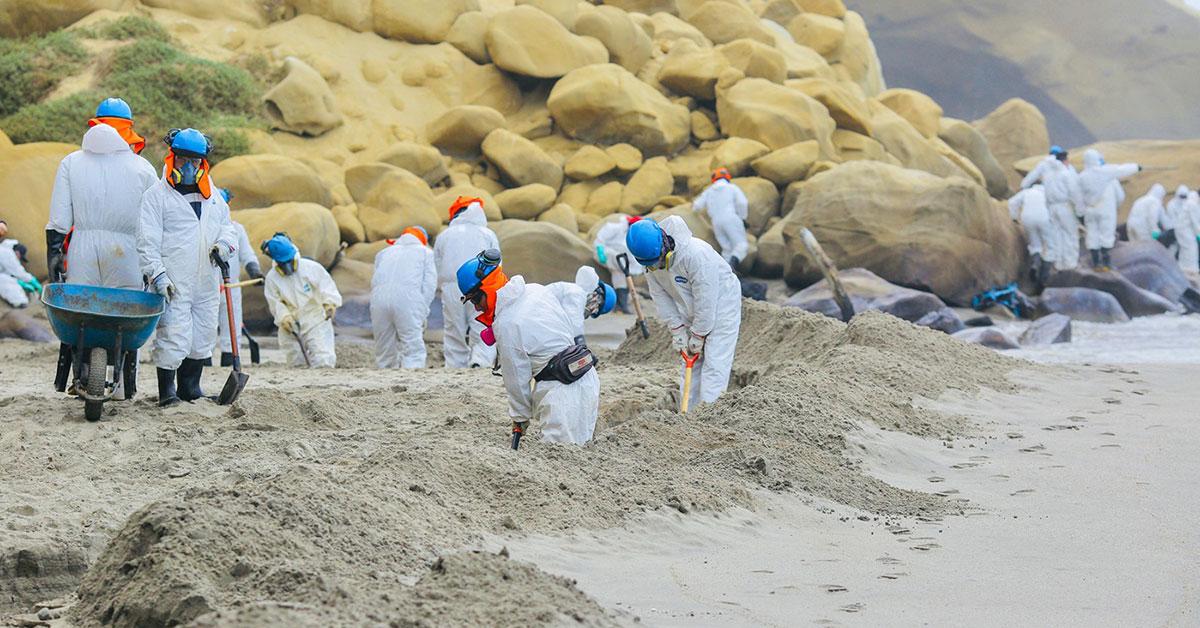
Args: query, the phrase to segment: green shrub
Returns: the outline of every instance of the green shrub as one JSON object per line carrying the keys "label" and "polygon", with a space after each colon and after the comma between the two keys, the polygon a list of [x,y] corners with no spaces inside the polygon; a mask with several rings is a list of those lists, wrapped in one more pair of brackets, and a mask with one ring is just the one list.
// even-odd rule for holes
{"label": "green shrub", "polygon": [[41,141],[54,141],[70,143],[79,143],[83,134],[87,129],[87,122],[93,115],[97,105],[104,97],[96,92],[81,92],[70,96],[27,106],[0,121],[0,126],[10,137],[14,143],[23,143]]}
{"label": "green shrub", "polygon": [[168,42],[172,39],[163,26],[151,19],[145,17],[133,15],[125,15],[113,21],[109,21],[99,24],[91,30],[92,36],[103,39],[118,40],[154,40],[164,42]]}
{"label": "green shrub", "polygon": [[87,57],[87,52],[79,43],[75,35],[66,31],[59,31],[43,36],[36,36],[20,39],[0,39],[0,98],[0,116],[9,115],[28,105],[38,102],[55,89],[62,79],[76,72],[83,64]]}
{"label": "green shrub", "polygon": [[106,77],[112,74],[127,71],[133,69],[173,62],[186,57],[184,53],[168,43],[156,40],[140,40],[120,47],[113,51],[107,62],[103,73]]}

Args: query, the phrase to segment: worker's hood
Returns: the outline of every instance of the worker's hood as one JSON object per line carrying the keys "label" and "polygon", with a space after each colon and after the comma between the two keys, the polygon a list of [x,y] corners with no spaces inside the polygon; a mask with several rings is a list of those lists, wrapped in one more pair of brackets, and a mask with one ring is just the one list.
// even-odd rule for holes
{"label": "worker's hood", "polygon": [[468,207],[460,212],[453,220],[450,224],[468,224],[484,227],[488,226],[486,216],[481,205],[477,203],[471,203]]}
{"label": "worker's hood", "polygon": [[89,129],[85,134],[82,141],[83,150],[90,153],[103,154],[127,152],[132,150],[116,129],[106,124],[97,124]]}
{"label": "worker's hood", "polygon": [[0,240],[0,248],[13,249],[19,242],[18,240],[14,239],[5,238]]}
{"label": "worker's hood", "polygon": [[1096,168],[1103,165],[1103,158],[1099,151],[1093,149],[1089,149],[1084,153],[1083,160],[1085,168]]}
{"label": "worker's hood", "polygon": [[690,245],[693,235],[685,220],[681,216],[673,215],[664,219],[660,222],[660,226],[666,234],[674,240],[675,244],[675,251],[680,251],[686,248]]}
{"label": "worker's hood", "polygon": [[575,284],[585,291],[586,294],[596,290],[600,282],[598,275],[595,269],[590,266],[581,266],[577,272],[575,279]]}
{"label": "worker's hood", "polygon": [[503,311],[525,295],[526,289],[526,283],[522,275],[517,275],[508,279],[507,283],[497,290],[496,297],[495,309],[497,313]]}
{"label": "worker's hood", "polygon": [[1163,185],[1159,184],[1154,184],[1149,192],[1149,195],[1161,201],[1165,198],[1166,191]]}
{"label": "worker's hood", "polygon": [[395,245],[398,246],[424,246],[416,236],[410,233],[405,233],[396,240]]}
{"label": "worker's hood", "polygon": [[1189,191],[1189,188],[1185,185],[1180,185],[1177,189],[1175,195],[1179,198],[1186,198]]}

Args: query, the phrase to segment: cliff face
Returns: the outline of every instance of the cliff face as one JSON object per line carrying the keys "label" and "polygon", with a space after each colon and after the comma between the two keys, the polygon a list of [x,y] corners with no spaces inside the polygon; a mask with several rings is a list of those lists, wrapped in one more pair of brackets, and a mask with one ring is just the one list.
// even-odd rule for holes
{"label": "cliff face", "polygon": [[1200,120],[1190,113],[1200,98],[1200,83],[1195,76],[1195,60],[1200,52],[1200,19],[1194,11],[1169,0],[1060,0],[1053,2],[1030,0],[851,0],[847,3],[865,16],[883,64],[888,85],[916,88],[935,98],[951,117],[977,119],[1014,95],[1034,103],[1045,114],[1054,142],[1066,145],[1082,145],[1100,139],[1175,139],[1200,136]]}

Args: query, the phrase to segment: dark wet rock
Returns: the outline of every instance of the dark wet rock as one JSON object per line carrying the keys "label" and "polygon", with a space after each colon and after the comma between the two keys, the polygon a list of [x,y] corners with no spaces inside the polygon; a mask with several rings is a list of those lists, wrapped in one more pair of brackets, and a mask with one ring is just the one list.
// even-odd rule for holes
{"label": "dark wet rock", "polygon": [[[840,272],[839,277],[857,313],[869,310],[878,310],[911,322],[917,322],[927,315],[946,308],[946,304],[934,294],[903,287],[889,282],[868,270],[860,268],[852,268]],[[822,280],[791,296],[784,305],[822,314],[841,320],[840,311],[826,282]]]}
{"label": "dark wet rock", "polygon": [[1071,342],[1072,326],[1070,317],[1062,314],[1053,313],[1036,320],[1029,326],[1019,339],[1021,346],[1038,346]]}
{"label": "dark wet rock", "polygon": [[1077,321],[1106,323],[1127,322],[1129,317],[1115,296],[1106,292],[1091,288],[1072,287],[1068,288],[1046,288],[1037,304],[1037,317],[1039,318],[1055,313],[1063,314]]}
{"label": "dark wet rock", "polygon": [[1176,304],[1178,295],[1172,300],[1151,291],[1140,288],[1119,272],[1097,272],[1083,267],[1071,270],[1057,271],[1048,278],[1046,285],[1051,288],[1087,288],[1102,291],[1115,297],[1127,315],[1132,317],[1156,315],[1179,310]]}
{"label": "dark wet rock", "polygon": [[951,308],[945,307],[941,309],[927,314],[915,322],[916,325],[931,328],[949,334],[954,334],[967,328],[961,318]]}
{"label": "dark wet rock", "polygon": [[1017,349],[1021,346],[1007,334],[993,327],[986,327],[982,328],[969,328],[953,334],[952,337],[969,343],[977,344],[994,349],[1001,350]]}

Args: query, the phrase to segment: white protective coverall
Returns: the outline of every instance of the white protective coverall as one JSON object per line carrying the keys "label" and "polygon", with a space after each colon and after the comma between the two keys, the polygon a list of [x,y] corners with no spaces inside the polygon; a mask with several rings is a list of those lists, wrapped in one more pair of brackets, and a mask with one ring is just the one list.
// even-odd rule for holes
{"label": "white protective coverall", "polygon": [[305,366],[306,362],[299,342],[294,335],[283,330],[281,323],[290,314],[295,319],[311,368],[332,368],[336,366],[335,334],[332,320],[326,319],[324,305],[329,304],[339,308],[342,303],[342,297],[330,275],[320,263],[303,257],[297,252],[295,272],[285,276],[276,265],[265,276],[264,295],[277,327],[279,346],[284,349],[287,362],[292,366]]}
{"label": "white protective coverall", "polygon": [[689,405],[715,402],[727,387],[740,328],[742,303],[740,283],[730,268],[708,243],[693,236],[683,219],[677,216],[668,216],[660,224],[665,233],[674,239],[675,245],[669,268],[661,270],[650,270],[647,275],[650,293],[660,317],[673,329],[683,325],[692,333],[706,338],[702,356],[695,364]]}
{"label": "white protective coverall", "polygon": [[18,308],[28,306],[29,299],[24,289],[19,285],[19,281],[32,281],[34,277],[24,268],[14,248],[19,242],[14,239],[5,239],[0,242],[0,299],[12,306]]}
{"label": "white protective coverall", "polygon": [[1164,219],[1164,210],[1163,201],[1165,197],[1166,189],[1160,184],[1155,184],[1147,194],[1134,202],[1127,220],[1127,235],[1131,241],[1146,241],[1153,240],[1156,232],[1161,234],[1166,229],[1163,225]]}
{"label": "white protective coverall", "polygon": [[[1164,220],[1164,226],[1170,230],[1175,230],[1181,215],[1183,207],[1190,192],[1189,188],[1185,185],[1178,186],[1174,196],[1168,201],[1165,207]],[[1178,242],[1178,234],[1176,234],[1176,242],[1170,246],[1170,250],[1172,254],[1178,257],[1181,246]]]}
{"label": "white protective coverall", "polygon": [[1137,163],[1115,164],[1104,164],[1101,154],[1092,148],[1084,153],[1085,170],[1079,175],[1079,182],[1083,195],[1085,207],[1083,216],[1086,229],[1085,239],[1087,249],[1092,250],[1112,248],[1115,244],[1118,207],[1124,196],[1123,190],[1118,191],[1113,185],[1120,187],[1119,180],[1136,174],[1140,169]]}
{"label": "white protective coverall", "polygon": [[[230,282],[236,283],[242,280],[244,268],[251,263],[258,261],[245,229],[240,223],[232,222],[237,236],[237,248],[233,258],[229,259],[230,269]],[[224,291],[221,291],[218,316],[218,341],[221,351],[225,353],[232,353],[232,347]],[[242,287],[230,289],[233,307],[234,319],[238,341],[240,348],[243,340],[241,331],[243,322],[242,309]]]}
{"label": "white protective coverall", "polygon": [[1178,261],[1180,268],[1186,272],[1193,274],[1200,272],[1200,244],[1197,240],[1197,236],[1200,232],[1200,195],[1195,191],[1191,191],[1179,210],[1176,218],[1175,231],[1176,237],[1179,247]]}
{"label": "white protective coverall", "polygon": [[426,364],[426,351],[423,335],[431,304],[437,290],[437,275],[433,252],[412,234],[404,234],[392,245],[381,250],[375,257],[370,300],[370,312],[375,344],[376,364],[378,368],[423,368]]}
{"label": "white protective coverall", "polygon": [[1031,187],[1020,191],[1009,200],[1010,217],[1014,220],[1019,220],[1025,230],[1028,242],[1028,251],[1030,255],[1040,255],[1044,261],[1052,261],[1057,258],[1057,242],[1047,206],[1043,185],[1036,184]]}
{"label": "white protective coverall", "polygon": [[465,368],[472,365],[491,367],[497,354],[495,348],[486,346],[478,337],[484,326],[475,319],[477,315],[471,303],[461,303],[462,295],[458,288],[456,274],[458,267],[488,248],[500,249],[498,238],[487,226],[487,221],[482,207],[477,203],[473,203],[452,220],[448,227],[437,236],[434,247],[435,260],[438,272],[444,321],[443,345],[446,368]]}
{"label": "white protective coverall", "polygon": [[574,344],[574,338],[583,335],[586,294],[583,288],[573,283],[559,282],[550,285],[526,284],[523,276],[513,277],[497,291],[495,320],[493,326],[504,383],[509,399],[509,414],[513,422],[539,421],[542,426],[542,440],[549,442],[583,444],[591,440],[598,416],[600,385],[594,367],[573,383],[567,384],[554,380],[530,383],[553,357]]}
{"label": "white protective coverall", "polygon": [[1056,269],[1063,270],[1078,268],[1080,248],[1078,232],[1079,224],[1077,218],[1082,216],[1084,201],[1078,175],[1073,167],[1058,160],[1049,155],[1022,180],[1021,188],[1027,188],[1040,181],[1043,185],[1057,244],[1054,248],[1055,257],[1052,261]]}
{"label": "white protective coverall", "polygon": [[72,283],[138,290],[143,290],[142,270],[139,266],[138,233],[143,194],[156,183],[158,176],[149,162],[135,153],[112,126],[97,123],[84,134],[81,149],[70,154],[60,162],[52,191],[47,229],[66,234],[73,228],[67,256],[67,282]]}
{"label": "white protective coverall", "polygon": [[721,256],[729,263],[734,258],[740,261],[745,259],[749,250],[744,221],[748,218],[748,202],[746,196],[736,185],[722,178],[714,182],[697,197],[693,204],[693,211],[706,211],[709,215],[721,252]]}
{"label": "white protective coverall", "polygon": [[610,270],[614,289],[624,289],[628,286],[625,275],[621,270],[618,260],[618,255],[625,254],[629,262],[629,275],[638,276],[644,274],[645,270],[629,252],[626,242],[626,236],[629,226],[628,221],[623,216],[619,219],[607,222],[598,230],[593,246],[603,246],[606,254],[605,266]]}
{"label": "white protective coverall", "polygon": [[[142,199],[138,251],[142,273],[152,284],[164,272],[176,290],[158,323],[154,344],[153,360],[158,368],[176,370],[185,358],[201,360],[210,358],[216,341],[221,280],[220,271],[210,260],[210,252],[214,245],[222,247],[230,260],[237,252],[237,238],[227,204],[218,192],[205,199],[199,193],[181,194],[163,179],[148,189]],[[201,202],[199,218],[189,202]],[[70,251],[73,256],[76,245],[72,242]]]}

